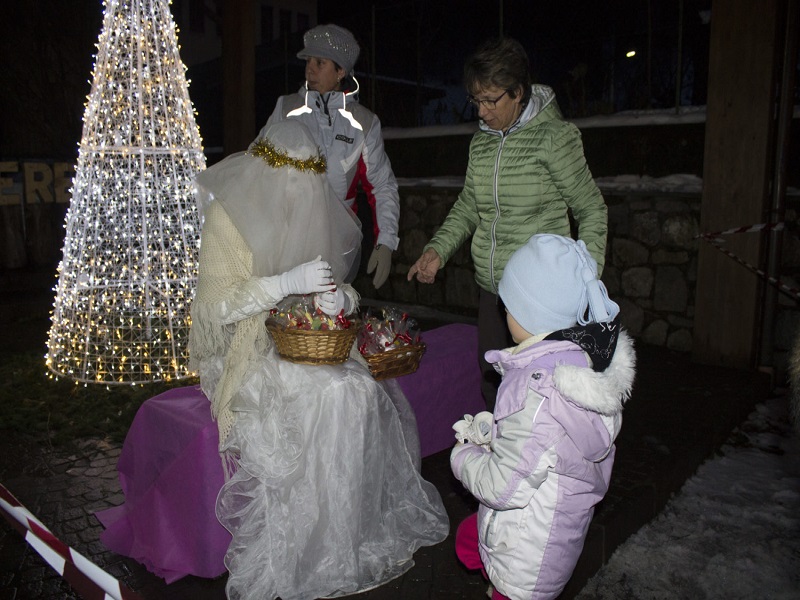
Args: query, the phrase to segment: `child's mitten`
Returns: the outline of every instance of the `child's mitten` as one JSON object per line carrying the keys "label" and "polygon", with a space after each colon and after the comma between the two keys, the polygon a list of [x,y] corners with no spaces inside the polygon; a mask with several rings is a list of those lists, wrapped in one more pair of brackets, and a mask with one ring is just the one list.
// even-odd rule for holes
{"label": "child's mitten", "polygon": [[470,415],[464,415],[464,419],[460,420],[453,425],[453,428],[456,433],[455,436],[458,441],[463,443],[468,442],[479,445],[487,445],[491,440],[491,433],[493,421],[493,416],[491,412],[483,411],[474,416]]}

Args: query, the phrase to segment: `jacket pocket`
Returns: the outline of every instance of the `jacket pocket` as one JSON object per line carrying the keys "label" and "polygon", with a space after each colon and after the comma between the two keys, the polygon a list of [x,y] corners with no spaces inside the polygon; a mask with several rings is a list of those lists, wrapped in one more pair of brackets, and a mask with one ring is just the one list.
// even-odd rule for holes
{"label": "jacket pocket", "polygon": [[493,510],[486,520],[482,533],[481,538],[488,552],[493,558],[495,568],[500,572],[505,572],[509,567],[511,561],[513,561],[520,543],[520,520],[523,516],[522,510],[518,509],[497,511]]}
{"label": "jacket pocket", "polygon": [[495,522],[498,515],[498,511],[491,509],[486,509],[487,513],[483,519],[479,521],[480,524],[479,539],[490,551],[493,546],[492,542],[494,535]]}

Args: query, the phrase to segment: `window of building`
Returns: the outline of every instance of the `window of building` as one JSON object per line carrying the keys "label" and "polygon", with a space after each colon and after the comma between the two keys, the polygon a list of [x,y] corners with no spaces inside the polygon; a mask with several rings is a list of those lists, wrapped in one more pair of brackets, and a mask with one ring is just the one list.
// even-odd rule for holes
{"label": "window of building", "polygon": [[279,15],[279,26],[280,28],[279,33],[281,37],[288,36],[291,32],[291,11],[281,9]]}
{"label": "window of building", "polygon": [[304,32],[310,29],[310,15],[303,13],[297,13],[297,32]]}
{"label": "window of building", "polygon": [[271,4],[262,4],[261,9],[261,39],[262,43],[269,43],[275,39],[274,26],[274,10]]}

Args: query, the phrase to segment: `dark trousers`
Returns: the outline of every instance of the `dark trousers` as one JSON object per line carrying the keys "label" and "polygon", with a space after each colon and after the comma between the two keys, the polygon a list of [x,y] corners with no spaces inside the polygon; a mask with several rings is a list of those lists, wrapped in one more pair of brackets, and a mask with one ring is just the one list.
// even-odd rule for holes
{"label": "dark trousers", "polygon": [[488,350],[508,348],[514,344],[507,326],[505,308],[499,296],[484,290],[480,288],[479,297],[478,322],[478,344],[479,364],[482,376],[481,381],[481,389],[488,411],[493,412],[495,404],[497,393],[501,378],[492,365],[486,362],[484,355]]}

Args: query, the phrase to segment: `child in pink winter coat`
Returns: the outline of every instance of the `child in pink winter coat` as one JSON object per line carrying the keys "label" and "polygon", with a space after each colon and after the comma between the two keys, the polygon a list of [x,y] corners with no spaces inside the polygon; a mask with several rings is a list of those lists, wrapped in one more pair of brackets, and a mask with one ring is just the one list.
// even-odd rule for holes
{"label": "child in pink winter coat", "polygon": [[581,553],[595,505],[603,498],[608,488],[624,402],[629,398],[635,374],[635,355],[630,337],[620,328],[617,305],[610,300],[584,243],[557,235],[543,234],[535,235],[510,258],[499,286],[499,295],[506,307],[508,327],[517,346],[509,349],[488,351],[485,357],[503,377],[492,418],[487,421],[485,415],[455,425],[460,440],[451,452],[451,471],[480,502],[479,511],[460,524],[456,537],[456,549],[460,560],[470,569],[481,569],[493,585],[493,599],[546,599],[558,597],[568,581]]}

